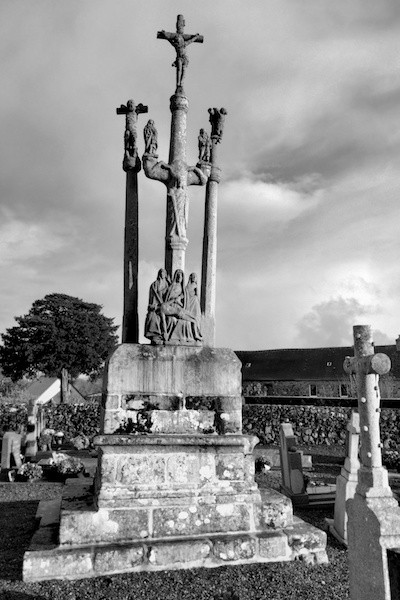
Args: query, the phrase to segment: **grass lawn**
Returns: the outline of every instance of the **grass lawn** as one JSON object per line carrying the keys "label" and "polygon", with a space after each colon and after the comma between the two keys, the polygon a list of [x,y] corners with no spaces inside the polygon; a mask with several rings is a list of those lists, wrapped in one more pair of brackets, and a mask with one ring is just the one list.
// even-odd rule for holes
{"label": "grass lawn", "polygon": [[[277,564],[226,566],[210,569],[196,569],[150,573],[125,574],[73,581],[53,581],[27,584],[22,582],[22,560],[35,528],[35,515],[39,499],[56,497],[61,493],[62,483],[5,483],[0,485],[0,600],[48,600],[159,600],[230,600],[234,591],[237,600],[274,599],[322,600],[334,598],[343,600],[349,597],[348,588],[347,551],[328,534],[328,551],[329,564],[310,567],[299,561]],[[333,507],[321,509],[295,510],[297,516],[323,529],[325,517],[333,517]],[[314,461],[319,463],[316,471],[333,475],[339,473],[340,467],[331,449],[325,456],[313,451]],[[280,479],[279,470],[256,476],[260,486],[278,487]],[[343,456],[343,449],[335,455]]]}

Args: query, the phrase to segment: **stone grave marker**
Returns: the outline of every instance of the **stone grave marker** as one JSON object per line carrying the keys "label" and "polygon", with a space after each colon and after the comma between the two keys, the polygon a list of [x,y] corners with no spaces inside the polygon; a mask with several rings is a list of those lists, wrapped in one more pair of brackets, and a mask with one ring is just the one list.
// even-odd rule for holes
{"label": "stone grave marker", "polygon": [[296,448],[296,441],[291,423],[286,422],[281,424],[280,431],[280,451],[282,479],[281,491],[291,499],[294,505],[322,505],[334,503],[336,485],[315,485],[307,484],[303,472],[303,453]]}
{"label": "stone grave marker", "polygon": [[4,433],[2,442],[1,465],[1,469],[10,469],[13,467],[19,468],[22,463],[20,453],[21,455],[21,435],[15,432],[9,432]]}
{"label": "stone grave marker", "polygon": [[[393,600],[399,596],[391,593],[398,585],[398,578],[392,581],[399,567],[397,550],[400,546],[400,509],[389,486],[388,473],[382,464],[382,459],[379,424],[380,412],[379,376],[390,372],[390,359],[384,354],[375,354],[371,327],[367,325],[353,326],[354,344],[354,357],[347,357],[344,364],[344,370],[356,379],[361,444],[360,449],[360,468],[358,472],[358,481],[354,497],[346,501],[348,517],[347,529],[350,591],[351,600]],[[397,567],[393,576],[393,566],[397,562]]]}
{"label": "stone grave marker", "polygon": [[292,498],[294,495],[299,502],[303,498],[306,503],[306,492],[302,466],[301,454],[296,448],[296,440],[294,435],[292,426],[289,422],[281,423],[280,430],[280,452],[282,479],[282,491]]}
{"label": "stone grave marker", "polygon": [[346,443],[347,455],[340,474],[336,480],[336,493],[334,515],[334,519],[327,519],[330,531],[335,538],[343,544],[347,546],[347,519],[346,504],[347,500],[354,497],[358,479],[358,472],[360,465],[358,456],[359,452],[360,422],[358,411],[353,410],[351,414],[349,422],[346,429]]}
{"label": "stone grave marker", "polygon": [[36,457],[38,451],[37,442],[37,420],[38,408],[36,403],[34,400],[30,400],[28,406],[28,421],[27,430],[25,438],[25,457],[28,461]]}

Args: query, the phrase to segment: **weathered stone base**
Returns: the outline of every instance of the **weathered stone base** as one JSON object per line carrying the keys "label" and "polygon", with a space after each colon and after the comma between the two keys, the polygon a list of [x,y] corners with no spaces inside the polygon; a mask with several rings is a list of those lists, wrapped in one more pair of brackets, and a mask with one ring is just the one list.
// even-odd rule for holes
{"label": "weathered stone base", "polygon": [[[266,496],[271,500],[271,509],[264,507],[264,515],[271,525],[261,532],[242,532],[188,536],[144,540],[133,543],[111,543],[80,545],[58,545],[59,526],[57,512],[59,501],[41,502],[37,513],[42,516],[40,526],[33,538],[30,548],[24,555],[23,576],[24,581],[39,581],[51,579],[76,579],[127,572],[153,571],[183,569],[198,567],[212,568],[228,564],[243,564],[277,562],[301,559],[310,564],[326,563],[326,533],[296,518],[291,516],[286,499],[281,503],[277,492],[269,491]],[[81,500],[86,495],[82,487]]]}
{"label": "weathered stone base", "polygon": [[202,347],[161,347],[133,344],[121,344],[109,359],[105,372],[100,433],[93,442],[98,449],[98,464],[93,486],[66,485],[57,521],[54,516],[58,509],[41,505],[41,524],[24,559],[23,578],[28,581],[59,578],[81,578],[114,573],[218,566],[229,563],[235,564],[293,560],[298,557],[313,562],[326,562],[326,533],[293,518],[292,502],[274,490],[259,490],[255,482],[253,450],[258,438],[242,435],[240,362],[231,350]]}

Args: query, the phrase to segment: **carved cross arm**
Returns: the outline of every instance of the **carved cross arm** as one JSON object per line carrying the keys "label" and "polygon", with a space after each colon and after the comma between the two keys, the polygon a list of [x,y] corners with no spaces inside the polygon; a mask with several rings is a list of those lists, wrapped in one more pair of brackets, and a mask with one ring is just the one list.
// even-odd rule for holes
{"label": "carved cross arm", "polygon": [[151,179],[157,180],[166,184],[168,183],[170,175],[170,170],[169,165],[162,161],[157,162],[157,159],[149,155],[144,154],[142,158],[143,166],[144,171],[146,176]]}
{"label": "carved cross arm", "polygon": [[359,358],[355,357],[346,357],[343,364],[343,367],[346,373],[351,374],[361,373],[365,375],[370,374],[375,374],[382,375],[388,373],[391,367],[391,362],[389,357],[386,354],[378,353]]}
{"label": "carved cross arm", "polygon": [[206,184],[208,179],[208,174],[205,166],[203,170],[196,166],[187,166],[187,186],[194,185],[198,185],[202,186]]}

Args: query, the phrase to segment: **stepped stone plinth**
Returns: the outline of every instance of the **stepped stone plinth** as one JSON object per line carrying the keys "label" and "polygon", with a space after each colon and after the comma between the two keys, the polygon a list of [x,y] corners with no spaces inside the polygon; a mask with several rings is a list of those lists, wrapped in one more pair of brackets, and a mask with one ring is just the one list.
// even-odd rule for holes
{"label": "stepped stone plinth", "polygon": [[145,571],[259,562],[286,561],[301,557],[311,562],[326,562],[326,534],[294,517],[290,500],[274,490],[259,490],[255,482],[253,450],[258,438],[243,435],[241,425],[241,386],[240,363],[233,351],[227,349],[121,344],[110,358],[106,370],[100,435],[94,439],[99,453],[95,482],[91,487],[72,483],[66,486],[59,511],[46,504],[41,508],[42,523],[24,557],[24,579],[31,581],[55,578],[78,578],[129,571]]}

